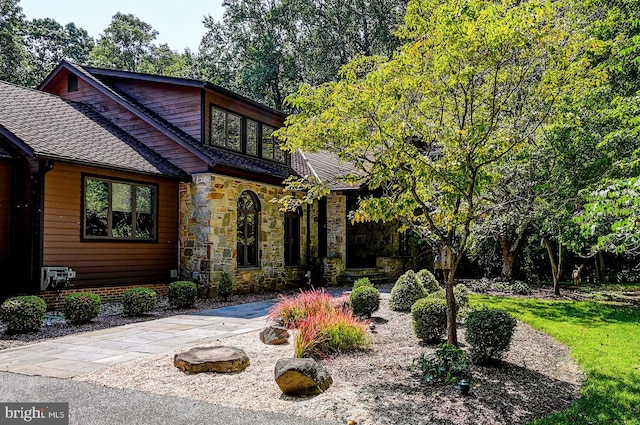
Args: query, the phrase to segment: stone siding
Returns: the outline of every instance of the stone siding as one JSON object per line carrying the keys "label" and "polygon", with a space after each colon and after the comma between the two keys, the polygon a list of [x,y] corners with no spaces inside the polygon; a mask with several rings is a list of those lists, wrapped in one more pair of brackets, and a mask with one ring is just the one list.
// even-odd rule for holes
{"label": "stone siding", "polygon": [[[286,285],[297,283],[304,275],[305,267],[287,267],[284,263],[284,213],[279,210],[279,205],[270,201],[284,194],[281,187],[211,174],[199,174],[193,176],[193,183],[182,183],[180,187],[180,246],[181,276],[186,279],[192,279],[194,271],[198,273],[198,283],[202,286],[209,287],[211,295],[217,294],[217,286],[223,271],[229,272],[234,279],[234,292],[247,292],[283,289]],[[252,191],[260,201],[260,211],[258,215],[258,233],[259,237],[258,254],[258,268],[238,268],[236,260],[237,256],[237,201],[243,191]],[[303,214],[300,218],[300,257],[303,264],[306,258],[306,209],[303,209]]]}

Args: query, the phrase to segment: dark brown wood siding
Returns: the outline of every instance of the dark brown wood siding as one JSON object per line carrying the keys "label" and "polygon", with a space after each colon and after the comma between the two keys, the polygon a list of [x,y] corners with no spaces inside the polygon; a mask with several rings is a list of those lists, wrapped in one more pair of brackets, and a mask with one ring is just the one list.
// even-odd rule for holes
{"label": "dark brown wood siding", "polygon": [[7,266],[9,265],[9,251],[10,229],[11,193],[11,162],[0,159],[0,270],[7,270]]}
{"label": "dark brown wood siding", "polygon": [[[54,168],[46,174],[45,194],[43,249],[43,266],[68,266],[77,271],[77,278],[73,281],[74,285],[80,287],[114,285],[163,283],[170,281],[170,270],[178,268],[177,249],[178,215],[178,183],[173,180],[98,169],[91,169],[70,164],[56,163]],[[158,185],[158,241],[149,243],[143,242],[86,241],[81,240],[82,224],[81,200],[82,196],[82,172],[113,178],[131,180]]]}
{"label": "dark brown wood siding", "polygon": [[116,87],[146,107],[153,111],[197,140],[201,142],[201,90],[198,88],[172,85],[142,81],[120,80],[110,80],[110,84]]}
{"label": "dark brown wood siding", "polygon": [[204,138],[206,143],[210,143],[210,122],[211,106],[214,105],[236,113],[273,127],[278,128],[283,125],[283,117],[266,111],[251,104],[245,103],[241,101],[207,89],[205,95],[204,122]]}
{"label": "dark brown wood siding", "polygon": [[207,172],[207,164],[187,149],[175,142],[158,130],[138,117],[116,102],[105,95],[81,78],[79,78],[77,91],[67,92],[67,71],[61,71],[44,89],[48,92],[70,100],[85,103],[92,106],[102,115],[152,149],[163,157],[189,173]]}

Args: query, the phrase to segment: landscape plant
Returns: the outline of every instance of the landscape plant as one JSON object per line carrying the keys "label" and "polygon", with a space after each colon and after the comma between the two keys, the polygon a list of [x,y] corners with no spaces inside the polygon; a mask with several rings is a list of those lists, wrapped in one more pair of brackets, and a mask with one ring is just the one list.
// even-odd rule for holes
{"label": "landscape plant", "polygon": [[332,312],[343,309],[338,302],[327,292],[323,290],[312,289],[308,291],[302,291],[294,296],[279,295],[279,301],[268,311],[268,318],[278,322],[290,329],[297,328],[300,321],[319,312]]}
{"label": "landscape plant", "polygon": [[101,299],[99,295],[86,292],[80,292],[67,295],[63,300],[63,309],[66,320],[74,324],[81,324],[89,322],[99,315],[101,308]]}
{"label": "landscape plant", "polygon": [[379,290],[371,286],[365,285],[353,289],[350,295],[350,302],[352,310],[355,315],[361,316],[370,317],[372,313],[379,309],[380,301],[380,294]]}
{"label": "landscape plant", "polygon": [[218,286],[218,296],[223,300],[227,300],[230,295],[232,294],[233,290],[233,281],[231,276],[228,271],[223,271]]}
{"label": "landscape plant", "polygon": [[410,311],[413,304],[418,300],[428,295],[428,293],[418,278],[413,270],[409,270],[398,278],[391,291],[389,302],[389,309],[396,311]]}
{"label": "landscape plant", "polygon": [[462,349],[450,344],[439,344],[433,354],[429,354],[423,353],[413,360],[413,368],[419,370],[422,374],[422,380],[427,383],[436,380],[446,383],[454,383],[462,379],[468,379],[470,376],[465,353]]}
{"label": "landscape plant", "polygon": [[426,269],[422,269],[416,273],[416,277],[419,282],[425,289],[428,293],[432,293],[441,289],[441,287],[434,275],[430,271]]}
{"label": "landscape plant", "polygon": [[147,313],[151,311],[156,307],[157,301],[157,295],[155,291],[145,287],[137,287],[126,290],[122,293],[121,300],[125,315],[132,316],[139,316]]}
{"label": "landscape plant", "polygon": [[484,307],[471,311],[468,315],[465,322],[466,334],[466,339],[470,347],[469,351],[472,361],[477,364],[481,364],[501,359],[509,347],[517,322],[508,312],[497,309],[490,309]]}
{"label": "landscape plant", "polygon": [[442,297],[436,297],[428,296],[415,302],[411,309],[413,330],[416,335],[422,342],[427,344],[441,341],[445,334],[447,326],[446,305],[446,300]]}
{"label": "landscape plant", "polygon": [[35,296],[17,296],[5,300],[0,307],[0,321],[4,323],[7,333],[23,333],[37,331],[41,328],[46,311],[46,303],[42,298]]}
{"label": "landscape plant", "polygon": [[362,286],[373,286],[371,283],[369,278],[367,277],[363,277],[354,281],[353,288],[354,290]]}
{"label": "landscape plant", "polygon": [[197,298],[197,286],[194,282],[188,281],[177,281],[169,284],[167,294],[170,305],[171,305],[177,308],[189,308],[194,306]]}

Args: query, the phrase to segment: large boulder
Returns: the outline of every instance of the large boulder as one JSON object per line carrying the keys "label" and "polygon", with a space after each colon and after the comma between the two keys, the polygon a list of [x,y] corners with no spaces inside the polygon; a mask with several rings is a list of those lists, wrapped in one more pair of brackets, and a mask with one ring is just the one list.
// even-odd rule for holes
{"label": "large boulder", "polygon": [[321,393],[331,386],[332,382],[332,377],[322,366],[313,359],[305,358],[280,358],[275,365],[275,380],[282,392],[287,395],[299,396],[302,395],[316,395]]}
{"label": "large boulder", "polygon": [[268,326],[262,330],[259,335],[262,342],[268,345],[280,345],[288,343],[288,340],[290,335],[287,329],[283,327],[279,326]]}
{"label": "large boulder", "polygon": [[175,354],[174,359],[174,365],[179,369],[191,373],[209,372],[226,373],[240,372],[249,366],[250,362],[248,357],[244,351],[238,348],[223,346],[216,346],[214,347],[195,347],[181,353]]}

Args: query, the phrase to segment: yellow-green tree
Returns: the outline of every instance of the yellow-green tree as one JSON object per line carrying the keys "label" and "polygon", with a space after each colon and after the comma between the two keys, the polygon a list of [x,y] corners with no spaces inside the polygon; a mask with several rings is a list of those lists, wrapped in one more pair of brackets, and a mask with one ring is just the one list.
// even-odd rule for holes
{"label": "yellow-green tree", "polygon": [[[453,287],[455,270],[467,246],[471,226],[491,205],[483,195],[499,178],[498,165],[514,151],[535,142],[537,132],[549,117],[566,81],[580,65],[565,28],[565,15],[559,3],[540,0],[410,0],[401,33],[407,43],[389,60],[378,57],[364,57],[353,60],[341,70],[341,80],[316,87],[303,86],[286,100],[297,112],[289,117],[279,135],[288,150],[330,150],[359,170],[359,175],[343,176],[347,179],[360,179],[381,195],[360,200],[357,210],[352,213],[353,220],[401,220],[403,226],[454,252],[452,266],[446,275],[448,343],[457,344]],[[306,198],[324,193],[311,181],[313,188]],[[301,188],[301,181],[290,181],[290,189]],[[290,207],[294,197],[288,197],[280,201]]]}

